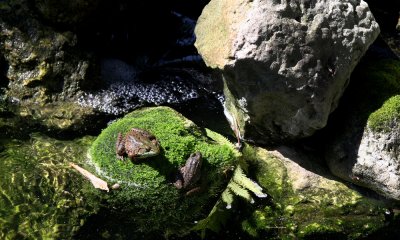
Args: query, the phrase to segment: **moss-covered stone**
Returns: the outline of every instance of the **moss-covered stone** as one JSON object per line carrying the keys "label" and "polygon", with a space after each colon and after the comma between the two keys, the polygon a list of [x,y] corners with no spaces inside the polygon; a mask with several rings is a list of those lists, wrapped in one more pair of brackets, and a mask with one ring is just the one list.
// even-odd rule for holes
{"label": "moss-covered stone", "polygon": [[[205,217],[212,206],[212,200],[219,194],[227,180],[222,171],[231,165],[235,159],[235,154],[230,146],[218,144],[207,137],[201,129],[178,113],[168,107],[157,107],[155,108],[147,108],[135,111],[115,122],[103,130],[90,149],[90,155],[100,174],[111,182],[118,182],[121,186],[120,190],[112,192],[108,200],[112,207],[118,209],[117,213],[124,215],[134,226],[135,231],[144,232],[148,235],[155,232],[162,234],[185,234],[194,226],[194,222]],[[119,132],[124,133],[134,127],[144,129],[155,135],[161,146],[161,155],[144,159],[138,163],[134,163],[128,160],[122,161],[117,159],[115,151],[115,143]],[[203,188],[202,192],[194,196],[185,197],[184,193],[177,190],[172,183],[179,167],[183,165],[190,154],[196,151],[200,151],[203,157],[202,175],[200,184]]]}
{"label": "moss-covered stone", "polygon": [[354,239],[365,236],[376,231],[385,225],[385,217],[383,204],[371,199],[366,198],[342,183],[330,179],[329,175],[325,177],[309,171],[281,155],[258,148],[245,147],[244,157],[253,161],[257,166],[254,171],[257,181],[270,196],[270,202],[259,206],[242,223],[243,230],[253,237],[265,236],[271,239],[317,239],[321,237],[327,238]]}
{"label": "moss-covered stone", "polygon": [[93,137],[87,137],[70,141],[61,141],[38,134],[31,134],[29,141],[4,139],[4,134],[0,138],[0,239],[72,239],[74,235],[86,221],[87,217],[97,212],[100,206],[101,192],[93,188],[89,182],[68,166],[68,162],[74,162],[82,166],[86,156],[86,151],[93,141]]}
{"label": "moss-covered stone", "polygon": [[375,132],[383,132],[381,131],[387,132],[391,131],[394,123],[399,120],[400,112],[400,95],[396,95],[396,96],[389,98],[383,105],[383,106],[369,116],[368,122],[368,126]]}
{"label": "moss-covered stone", "polygon": [[[400,91],[400,61],[395,59],[387,59],[376,62],[371,62],[362,66],[362,70],[356,71],[357,75],[355,77],[358,83],[357,85],[351,85],[349,91],[353,91],[358,94],[351,99],[352,100],[349,114],[353,113],[360,118],[367,117],[373,112],[379,109],[383,104],[386,101],[391,97],[397,95]],[[379,121],[376,121],[372,124],[379,128]]]}

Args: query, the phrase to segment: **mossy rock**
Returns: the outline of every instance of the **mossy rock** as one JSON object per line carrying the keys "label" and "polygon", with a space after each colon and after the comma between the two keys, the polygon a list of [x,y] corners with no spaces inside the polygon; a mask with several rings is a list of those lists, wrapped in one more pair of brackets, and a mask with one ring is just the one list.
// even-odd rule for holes
{"label": "mossy rock", "polygon": [[[222,191],[227,180],[223,171],[232,165],[236,157],[234,150],[229,144],[220,144],[205,135],[204,131],[175,111],[167,107],[156,107],[137,110],[114,122],[101,132],[90,149],[90,156],[100,175],[110,182],[118,182],[122,187],[118,190],[112,191],[108,201],[112,208],[117,209],[115,212],[125,216],[136,231],[148,234],[156,232],[160,234],[185,234],[193,227],[195,222],[205,217],[212,206],[216,197]],[[143,159],[137,163],[128,160],[122,161],[117,159],[115,151],[115,143],[119,132],[125,133],[133,127],[144,129],[155,135],[161,146],[161,153],[154,157]],[[203,157],[202,176],[199,184],[202,188],[201,192],[193,196],[185,196],[184,191],[180,191],[172,184],[178,169],[185,163],[190,154],[196,151],[200,151]],[[218,134],[212,133],[210,137],[218,136]]]}
{"label": "mossy rock", "polygon": [[340,182],[332,180],[332,176],[315,166],[313,172],[308,171],[297,163],[281,155],[272,153],[260,148],[247,147],[244,151],[244,156],[257,166],[253,171],[257,181],[269,195],[269,202],[262,204],[252,210],[247,218],[243,220],[241,225],[243,230],[253,237],[266,237],[270,239],[355,239],[367,236],[377,231],[385,226],[385,204],[364,196]]}
{"label": "mossy rock", "polygon": [[347,111],[347,115],[355,117],[350,122],[366,119],[368,120],[368,124],[373,131],[381,131],[387,129],[388,117],[388,110],[393,113],[394,100],[391,100],[389,105],[384,103],[400,93],[400,61],[395,59],[386,59],[375,62],[370,62],[363,65],[356,72],[355,77],[356,84],[350,85],[348,92],[352,94],[346,102],[350,106]]}
{"label": "mossy rock", "polygon": [[377,132],[389,132],[393,130],[393,127],[399,119],[400,115],[400,95],[396,95],[388,99],[383,105],[383,106],[376,111],[371,114],[368,119],[368,125],[372,131]]}

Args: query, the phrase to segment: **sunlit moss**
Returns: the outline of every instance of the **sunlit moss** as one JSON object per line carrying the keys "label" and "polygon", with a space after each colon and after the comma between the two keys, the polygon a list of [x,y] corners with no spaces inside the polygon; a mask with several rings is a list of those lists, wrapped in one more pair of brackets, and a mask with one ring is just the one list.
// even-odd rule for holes
{"label": "sunlit moss", "polygon": [[372,113],[369,117],[368,121],[368,125],[373,131],[378,132],[384,131],[385,132],[390,131],[396,121],[399,121],[400,113],[400,95],[396,95],[396,96],[389,98],[383,105],[383,106],[376,111]]}
{"label": "sunlit moss", "polygon": [[253,237],[267,236],[271,239],[291,239],[328,238],[353,239],[367,235],[384,226],[385,220],[381,204],[363,196],[339,182],[321,177],[315,180],[319,187],[313,187],[295,190],[292,174],[296,174],[293,170],[289,170],[283,160],[260,148],[246,146],[243,153],[245,158],[249,159],[255,165],[254,170],[257,181],[269,195],[270,202],[254,209],[250,216],[242,221],[242,229]]}
{"label": "sunlit moss", "polygon": [[[214,199],[219,194],[227,180],[222,171],[235,160],[236,155],[230,146],[216,143],[206,136],[204,131],[172,109],[165,107],[157,107],[138,110],[113,123],[103,130],[90,149],[90,155],[101,175],[109,181],[120,183],[122,189],[112,192],[108,202],[121,213],[127,216],[135,227],[136,231],[146,232],[159,231],[163,233],[184,233],[194,226],[195,221],[205,217],[210,209],[210,199]],[[124,133],[134,127],[144,129],[155,135],[161,146],[161,153],[157,156],[134,163],[128,159],[121,161],[117,159],[115,151],[115,143],[119,132]],[[204,187],[204,191],[194,196],[186,197],[172,185],[177,171],[185,162],[191,153],[197,151],[201,152],[203,159],[202,175],[200,185]]]}

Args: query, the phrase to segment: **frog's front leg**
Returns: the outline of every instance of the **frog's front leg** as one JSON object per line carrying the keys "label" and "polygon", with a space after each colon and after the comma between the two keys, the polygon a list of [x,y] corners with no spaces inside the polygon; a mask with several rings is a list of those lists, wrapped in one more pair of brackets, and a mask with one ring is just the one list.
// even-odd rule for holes
{"label": "frog's front leg", "polygon": [[124,159],[125,149],[125,140],[121,133],[118,133],[116,144],[116,155],[118,159],[122,160]]}
{"label": "frog's front leg", "polygon": [[175,180],[173,184],[177,189],[182,189],[184,186],[184,182],[182,174],[182,169],[181,171],[182,167],[176,174],[175,176]]}

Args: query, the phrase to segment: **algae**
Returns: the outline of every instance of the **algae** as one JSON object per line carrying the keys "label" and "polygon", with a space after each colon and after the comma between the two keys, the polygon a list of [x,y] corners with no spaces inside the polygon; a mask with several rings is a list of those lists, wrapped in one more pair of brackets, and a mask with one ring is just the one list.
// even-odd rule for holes
{"label": "algae", "polygon": [[283,160],[259,148],[247,146],[244,150],[244,157],[250,160],[255,165],[253,172],[258,182],[268,193],[270,201],[253,208],[248,216],[243,218],[241,222],[242,230],[254,238],[264,237],[270,239],[317,239],[322,237],[326,238],[355,239],[367,236],[385,226],[384,204],[363,196],[342,183],[321,177],[316,178],[315,186],[310,186],[303,189],[295,189],[292,175],[298,173],[291,171]]}
{"label": "algae", "polygon": [[27,141],[0,139],[0,145],[5,147],[0,151],[0,239],[71,239],[88,217],[97,211],[99,207],[99,191],[94,191],[90,184],[68,167],[68,162],[71,161],[82,164],[85,158],[85,153],[93,140],[91,136],[71,141],[61,141],[37,134],[31,134],[31,139]]}
{"label": "algae", "polygon": [[[104,129],[93,144],[90,150],[90,155],[99,174],[110,182],[118,182],[121,186],[120,190],[112,192],[108,199],[111,208],[117,209],[116,214],[124,215],[134,227],[135,231],[150,235],[156,231],[161,235],[170,234],[187,234],[191,229],[196,221],[205,217],[209,212],[216,197],[223,189],[227,181],[223,170],[233,164],[236,157],[235,153],[228,144],[219,144],[208,137],[204,131],[175,111],[167,107],[156,107],[137,110],[114,122]],[[121,161],[117,159],[115,151],[115,143],[119,132],[124,133],[134,127],[144,129],[156,136],[161,146],[161,154],[151,158],[146,158],[136,164],[129,160]],[[194,196],[185,197],[183,192],[178,191],[172,184],[177,171],[185,162],[189,155],[196,151],[201,152],[203,157],[202,177],[199,185],[203,188],[202,192]]]}

